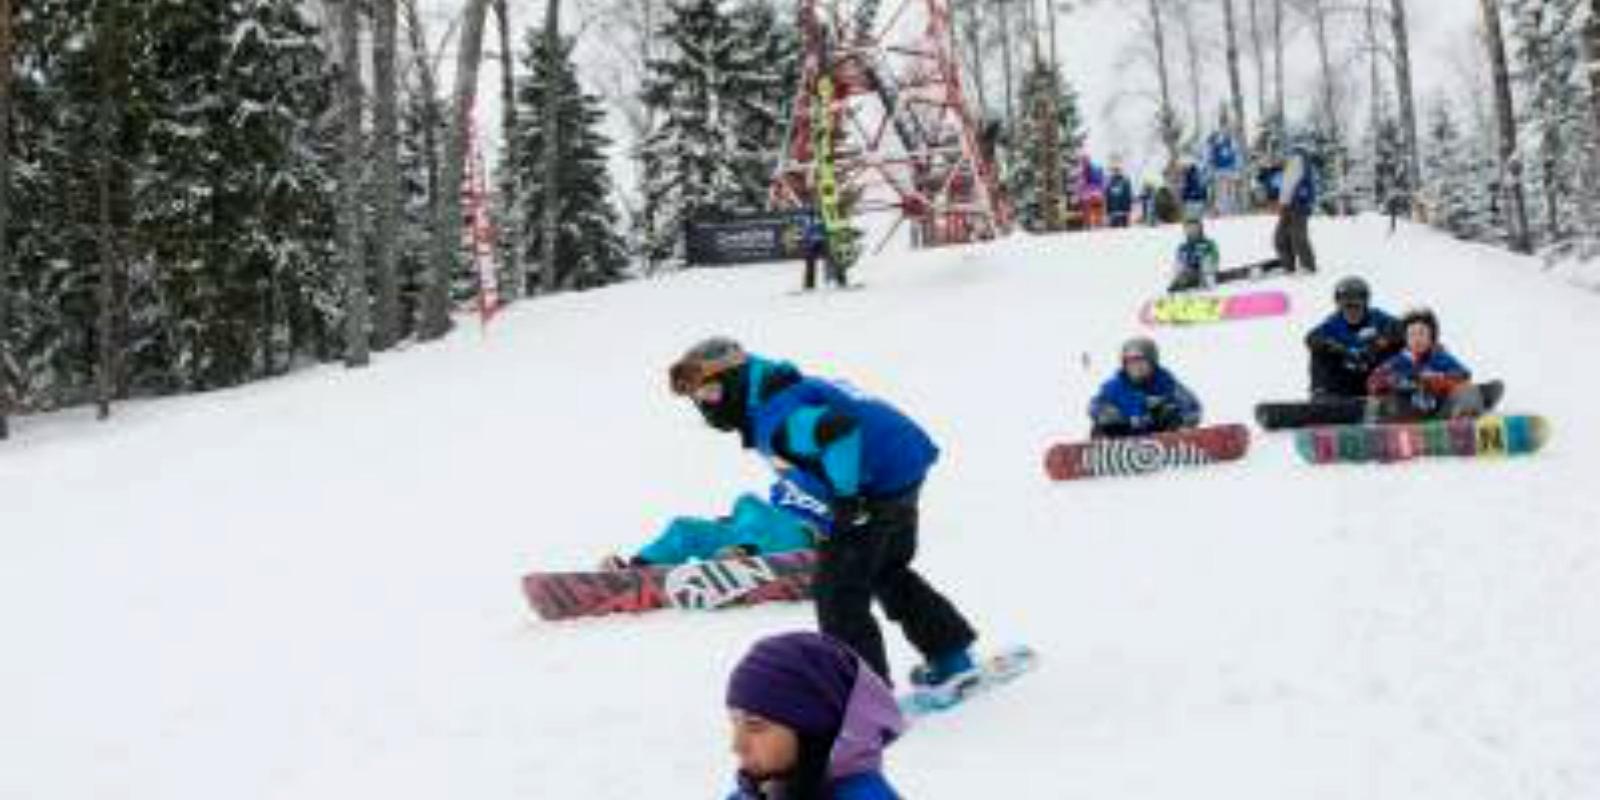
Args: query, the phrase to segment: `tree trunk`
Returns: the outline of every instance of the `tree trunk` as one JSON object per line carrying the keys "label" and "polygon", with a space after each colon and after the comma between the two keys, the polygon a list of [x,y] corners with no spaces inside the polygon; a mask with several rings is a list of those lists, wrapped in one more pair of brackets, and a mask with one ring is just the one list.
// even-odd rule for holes
{"label": "tree trunk", "polygon": [[112,18],[115,9],[101,7],[96,15],[96,51],[99,91],[95,127],[95,184],[97,229],[96,238],[99,272],[96,294],[97,311],[96,338],[96,392],[97,420],[109,419],[117,381],[116,311],[117,249],[114,240],[116,235],[112,211],[113,171],[117,157],[114,144],[119,139],[117,132],[123,101],[123,79],[125,75],[123,29],[120,21]]}
{"label": "tree trunk", "polygon": [[398,341],[400,331],[398,276],[400,225],[402,209],[398,132],[396,62],[398,27],[396,0],[376,0],[375,28],[372,50],[374,86],[374,136],[376,151],[376,228],[374,238],[377,274],[376,323],[374,330],[375,347],[381,351],[389,349]]}
{"label": "tree trunk", "polygon": [[1409,37],[1406,6],[1406,0],[1391,0],[1390,20],[1394,51],[1394,65],[1401,123],[1406,144],[1407,190],[1414,194],[1422,185],[1418,123],[1415,108],[1415,98],[1409,54]]}
{"label": "tree trunk", "polygon": [[10,101],[12,50],[11,0],[0,0],[0,440],[7,439],[9,432],[8,415],[13,412],[13,401],[10,346],[10,324],[11,292],[10,288],[11,258],[9,243],[10,189],[11,177],[9,139],[11,114]]}
{"label": "tree trunk", "polygon": [[1259,0],[1249,0],[1250,32],[1257,87],[1257,109],[1258,121],[1266,118],[1268,109],[1267,100],[1268,76],[1266,66],[1263,38],[1259,14]]}
{"label": "tree trunk", "polygon": [[1165,31],[1162,15],[1162,0],[1148,0],[1148,6],[1151,17],[1153,42],[1157,59],[1157,69],[1160,94],[1161,135],[1167,151],[1169,168],[1177,162],[1179,154],[1179,131],[1171,99],[1170,83],[1167,63]]}
{"label": "tree trunk", "polygon": [[429,217],[436,220],[440,215],[440,145],[438,141],[438,133],[443,126],[439,109],[437,81],[428,57],[425,34],[413,0],[405,0],[409,38],[422,93],[423,121],[422,128]]}
{"label": "tree trunk", "polygon": [[541,226],[541,265],[537,285],[542,290],[556,290],[556,260],[558,247],[560,140],[562,135],[559,117],[559,81],[555,79],[561,59],[559,29],[559,0],[547,0],[544,34],[546,55],[551,61],[547,71],[551,78],[547,83],[543,100],[544,129],[543,156],[544,189]]}
{"label": "tree trunk", "polygon": [[445,153],[443,159],[433,235],[433,254],[430,279],[426,288],[422,338],[431,340],[442,336],[450,330],[450,281],[457,271],[463,222],[461,197],[468,143],[469,123],[475,103],[478,72],[481,59],[483,34],[488,0],[467,0],[458,44],[454,91]]}
{"label": "tree trunk", "polygon": [[1480,0],[1485,34],[1484,44],[1487,49],[1492,71],[1493,95],[1499,130],[1499,159],[1503,185],[1502,190],[1508,206],[1508,233],[1512,250],[1522,253],[1531,253],[1531,243],[1521,175],[1522,169],[1517,155],[1516,122],[1500,16],[1498,0]]}
{"label": "tree trunk", "polygon": [[[1338,89],[1338,75],[1334,68],[1328,25],[1329,11],[1325,0],[1312,0],[1308,7],[1312,22],[1317,46],[1322,87],[1319,100],[1323,129],[1339,154],[1343,152],[1344,131],[1340,115],[1340,99]],[[1335,195],[1336,208],[1343,213],[1350,213],[1348,194],[1341,194],[1348,186],[1348,160],[1336,154],[1334,170],[1341,178],[1340,185],[1341,195]]]}
{"label": "tree trunk", "polygon": [[1057,7],[1059,0],[1046,0],[1048,11],[1049,55],[1052,74],[1059,74],[1059,66],[1057,36],[1057,21],[1058,11]]}
{"label": "tree trunk", "polygon": [[1373,137],[1373,147],[1372,198],[1377,211],[1386,212],[1386,204],[1384,180],[1380,172],[1383,144],[1380,134],[1383,118],[1383,92],[1379,64],[1381,43],[1378,36],[1375,7],[1376,0],[1367,0],[1365,10],[1366,30],[1369,60],[1369,79],[1370,83],[1369,98],[1370,129]]}
{"label": "tree trunk", "polygon": [[[1586,49],[1590,97],[1590,111],[1593,116],[1592,127],[1600,137],[1600,0],[1591,0],[1589,14],[1583,32]],[[1600,147],[1595,147],[1595,152],[1600,153]]]}
{"label": "tree trunk", "polygon": [[1003,73],[1005,92],[1005,127],[1008,132],[1014,129],[1014,67],[1011,40],[1013,31],[1007,10],[1011,0],[997,0],[1000,17],[1002,58],[1004,63]]}
{"label": "tree trunk", "polygon": [[[524,279],[519,267],[516,228],[519,218],[514,171],[502,163],[499,183],[500,205],[499,224],[496,231],[496,249],[499,255],[500,293],[505,300],[515,300],[524,290]],[[508,0],[495,0],[498,23],[501,76],[502,140],[507,149],[514,140],[517,121],[517,107],[515,99],[513,34]]]}
{"label": "tree trunk", "polygon": [[1194,4],[1187,2],[1176,4],[1178,22],[1183,36],[1184,55],[1186,63],[1191,103],[1191,122],[1193,135],[1198,139],[1205,128],[1204,116],[1205,112],[1204,79],[1202,58],[1198,27],[1194,18]]}
{"label": "tree trunk", "polygon": [[1274,98],[1273,111],[1280,125],[1286,125],[1286,119],[1284,68],[1284,0],[1273,0],[1273,31],[1272,35],[1274,52]]}
{"label": "tree trunk", "polygon": [[976,94],[978,107],[981,111],[980,124],[989,118],[989,108],[986,96],[984,63],[988,60],[984,57],[982,18],[979,13],[982,5],[978,0],[970,0],[967,4],[968,11],[965,37],[968,56],[967,61],[971,64],[973,83]]}
{"label": "tree trunk", "polygon": [[345,362],[348,367],[365,366],[369,360],[368,343],[369,303],[362,231],[363,218],[361,182],[362,174],[361,86],[359,40],[359,12],[357,0],[345,0],[341,5],[339,24],[341,66],[340,83],[341,159],[339,183],[339,233],[341,256],[344,266],[344,306]]}
{"label": "tree trunk", "polygon": [[1226,54],[1232,99],[1234,137],[1242,153],[1248,149],[1246,132],[1248,128],[1245,119],[1245,105],[1239,61],[1239,53],[1234,0],[1223,0],[1226,43]]}

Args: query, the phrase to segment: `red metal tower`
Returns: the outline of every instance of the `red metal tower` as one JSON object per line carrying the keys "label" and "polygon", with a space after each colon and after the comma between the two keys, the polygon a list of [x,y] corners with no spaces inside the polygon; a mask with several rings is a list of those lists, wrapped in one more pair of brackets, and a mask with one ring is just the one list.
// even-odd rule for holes
{"label": "red metal tower", "polygon": [[831,162],[842,203],[856,214],[890,211],[899,214],[893,230],[910,221],[918,245],[934,245],[992,238],[1010,225],[991,161],[985,157],[978,128],[964,99],[961,70],[953,51],[949,12],[944,0],[800,0],[799,23],[803,49],[801,74],[771,192],[773,207],[801,207],[815,202],[819,167],[814,121],[819,118],[818,79],[826,75],[833,82],[830,102]]}

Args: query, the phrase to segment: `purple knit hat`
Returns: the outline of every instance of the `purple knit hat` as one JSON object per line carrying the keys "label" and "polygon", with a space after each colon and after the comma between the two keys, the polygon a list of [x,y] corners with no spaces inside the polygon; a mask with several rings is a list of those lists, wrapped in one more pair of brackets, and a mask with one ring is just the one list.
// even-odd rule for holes
{"label": "purple knit hat", "polygon": [[830,738],[837,735],[843,722],[860,667],[858,657],[844,645],[824,635],[810,632],[795,632],[768,637],[755,644],[734,669],[729,679],[726,696],[727,705],[784,725],[803,735]]}

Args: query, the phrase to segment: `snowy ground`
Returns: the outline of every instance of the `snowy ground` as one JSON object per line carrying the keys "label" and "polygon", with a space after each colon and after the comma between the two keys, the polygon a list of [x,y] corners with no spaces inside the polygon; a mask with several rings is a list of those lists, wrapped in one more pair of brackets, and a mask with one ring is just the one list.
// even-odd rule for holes
{"label": "snowy ground", "polygon": [[[1600,500],[1595,491],[1600,298],[1550,279],[1514,257],[1410,228],[1391,238],[1377,221],[1314,223],[1325,274],[1278,284],[1294,295],[1292,318],[1158,333],[1167,360],[1205,399],[1210,420],[1247,420],[1254,401],[1303,391],[1302,331],[1327,309],[1333,280],[1349,271],[1369,277],[1384,308],[1427,300],[1441,313],[1445,340],[1481,375],[1506,379],[1509,410],[1537,410],[1553,419],[1556,438],[1539,457],[1512,462],[1321,468],[1299,465],[1286,438],[1263,435],[1242,464],[1135,480],[1049,485],[1038,464],[1046,442],[1084,433],[1083,408],[1144,298],[1160,286],[1174,229],[1012,240],[867,264],[867,291],[798,298],[795,268],[707,271],[520,305],[483,337],[473,329],[354,374],[332,367],[237,391],[121,407],[115,424],[93,425],[82,412],[26,420],[0,451],[0,798],[718,798],[730,771],[720,699],[727,667],[757,635],[811,625],[806,606],[544,625],[525,609],[516,580],[527,569],[581,566],[638,542],[674,513],[715,511],[764,478],[760,466],[667,395],[663,368],[692,339],[717,331],[892,397],[931,428],[947,453],[926,493],[922,568],[971,614],[990,643],[1031,642],[1047,659],[1035,676],[913,733],[890,751],[891,778],[912,798],[1383,798],[1600,798]],[[1217,224],[1226,262],[1266,256],[1271,223],[1261,219]],[[911,657],[892,633],[898,668]]]}

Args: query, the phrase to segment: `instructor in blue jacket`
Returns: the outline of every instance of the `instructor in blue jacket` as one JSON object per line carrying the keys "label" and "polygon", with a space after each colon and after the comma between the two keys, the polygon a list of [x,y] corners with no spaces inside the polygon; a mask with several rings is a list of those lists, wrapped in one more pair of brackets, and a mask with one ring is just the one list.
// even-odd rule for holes
{"label": "instructor in blue jacket", "polygon": [[732,339],[715,337],[693,346],[669,369],[672,392],[691,400],[710,428],[739,435],[744,448],[756,450],[778,469],[793,467],[821,481],[832,499],[832,531],[819,544],[819,564],[813,587],[820,630],[850,645],[884,680],[892,682],[881,632],[870,608],[875,597],[926,662],[912,671],[911,682],[923,690],[957,692],[978,678],[969,649],[977,635],[957,608],[911,567],[917,547],[919,493],[940,451],[917,424],[887,403],[840,384],[804,375],[793,365],[750,355]]}

